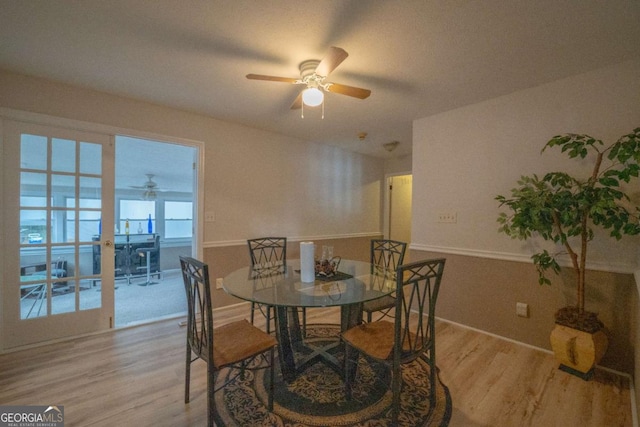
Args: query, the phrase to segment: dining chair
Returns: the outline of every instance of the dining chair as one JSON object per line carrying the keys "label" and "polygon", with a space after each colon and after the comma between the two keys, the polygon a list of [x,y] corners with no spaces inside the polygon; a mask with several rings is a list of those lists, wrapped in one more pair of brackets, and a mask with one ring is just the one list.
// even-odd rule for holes
{"label": "dining chair", "polygon": [[244,320],[236,321],[214,328],[208,265],[193,258],[180,256],[180,261],[188,305],[185,386],[185,403],[189,403],[191,363],[198,359],[207,363],[207,418],[209,427],[214,426],[215,402],[214,393],[229,383],[228,381],[216,388],[216,380],[220,371],[227,368],[236,370],[231,381],[247,370],[269,369],[268,409],[273,410],[274,368],[274,349],[277,343],[275,338]]}
{"label": "dining chair", "polygon": [[[372,239],[370,247],[370,262],[372,266],[371,276],[374,281],[379,278],[386,278],[391,274],[395,274],[396,270],[403,262],[407,244],[404,242],[386,239]],[[389,316],[396,303],[394,295],[387,295],[374,300],[368,301],[363,304],[363,310],[367,315],[367,322],[372,322],[373,313],[378,312],[382,313],[380,319]]]}
{"label": "dining chair", "polygon": [[392,405],[392,425],[397,425],[399,415],[402,380],[401,369],[403,365],[420,358],[429,364],[430,400],[432,407],[435,401],[436,369],[435,327],[435,315],[436,303],[446,259],[435,259],[414,262],[400,266],[396,272],[396,299],[394,321],[383,320],[362,324],[345,331],[342,335],[345,344],[345,385],[347,398],[351,399],[352,385],[356,376],[359,354],[386,365],[391,371]]}
{"label": "dining chair", "polygon": [[[278,268],[281,266],[286,266],[286,255],[287,237],[262,237],[247,240],[251,263],[254,272],[258,273],[262,269],[268,269]],[[271,333],[271,320],[274,319],[274,311],[272,306],[251,302],[251,313],[250,318],[251,324],[254,324],[254,318],[256,309],[260,311],[266,319],[266,329],[267,333]],[[306,316],[303,310],[303,330],[306,330]]]}

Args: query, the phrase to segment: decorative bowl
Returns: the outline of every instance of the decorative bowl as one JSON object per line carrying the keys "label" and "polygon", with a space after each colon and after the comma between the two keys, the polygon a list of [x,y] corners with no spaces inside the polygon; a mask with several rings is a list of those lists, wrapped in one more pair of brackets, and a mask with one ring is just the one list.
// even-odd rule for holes
{"label": "decorative bowl", "polygon": [[316,276],[331,277],[336,274],[342,257],[336,256],[330,259],[320,260],[315,260],[315,272]]}

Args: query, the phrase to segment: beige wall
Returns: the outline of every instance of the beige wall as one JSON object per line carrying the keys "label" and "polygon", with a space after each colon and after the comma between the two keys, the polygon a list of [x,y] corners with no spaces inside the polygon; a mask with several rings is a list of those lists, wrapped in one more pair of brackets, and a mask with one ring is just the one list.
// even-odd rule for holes
{"label": "beige wall", "polygon": [[[226,250],[221,259],[233,266],[236,259],[245,264],[248,256],[244,246],[247,238],[269,235],[284,235],[293,241],[332,239],[348,242],[380,235],[382,226],[381,211],[384,174],[383,160],[252,128],[229,123],[200,115],[99,92],[6,72],[0,70],[0,110],[0,114],[11,115],[16,111],[42,114],[97,126],[100,130],[109,133],[122,132],[141,137],[158,137],[162,140],[176,139],[201,142],[204,147],[204,206],[201,212],[214,212],[216,221],[204,223],[204,232],[201,241],[206,259],[214,263],[217,277],[220,271],[216,255],[220,247]],[[0,259],[0,278],[4,277],[3,265]],[[3,186],[0,191],[17,191]]]}
{"label": "beige wall", "polygon": [[150,133],[167,138],[173,137],[203,142],[205,147],[204,172],[204,212],[215,212],[215,221],[204,223],[204,246],[266,234],[277,234],[295,237],[350,235],[377,233],[382,229],[380,212],[384,166],[383,160],[222,121],[199,115],[98,92],[0,71],[0,106],[13,109],[102,124],[136,132]]}
{"label": "beige wall", "polygon": [[[442,249],[471,251],[481,255],[528,260],[533,245],[538,246],[539,242],[513,240],[497,232],[498,203],[493,199],[499,194],[508,195],[520,176],[562,169],[576,172],[586,177],[591,173],[592,163],[569,160],[556,149],[539,154],[545,143],[553,136],[565,132],[586,133],[611,143],[640,125],[640,60],[577,76],[423,119],[414,122],[414,150],[413,154],[414,196],[413,242],[425,249]],[[619,241],[609,238],[599,239],[590,247],[589,260],[592,268],[632,273],[636,267],[640,237],[629,237]],[[436,223],[437,214],[442,211],[455,211],[459,215],[457,224]],[[630,191],[640,204],[640,192],[635,188]]]}
{"label": "beige wall", "polygon": [[385,174],[389,175],[393,175],[406,173],[410,173],[412,169],[412,154],[388,158],[385,162]]}
{"label": "beige wall", "polygon": [[[423,119],[414,122],[413,176],[414,182],[411,258],[444,255],[448,258],[438,312],[438,316],[543,348],[549,349],[549,333],[553,326],[553,313],[563,305],[575,303],[574,289],[566,273],[553,279],[553,286],[538,286],[536,273],[529,260],[532,251],[544,243],[514,240],[497,232],[498,205],[494,199],[497,194],[507,195],[521,175],[544,172],[559,168],[590,172],[590,166],[579,164],[567,166],[563,157],[550,152],[540,155],[541,148],[554,135],[567,132],[585,133],[610,142],[640,126],[640,61],[631,61]],[[599,235],[591,247],[588,274],[587,309],[597,311],[609,330],[610,348],[601,364],[607,366],[639,376],[638,295],[632,272],[638,268],[640,237],[626,237],[620,241]],[[458,212],[457,224],[443,224],[436,221],[438,212]],[[530,318],[516,317],[516,302],[529,303]],[[630,188],[635,198],[640,197],[637,188]]]}
{"label": "beige wall", "polygon": [[[554,324],[554,312],[565,304],[568,299],[574,298],[573,277],[565,274],[552,278],[552,286],[541,286],[537,284],[537,274],[531,263],[526,263],[444,253],[411,250],[412,260],[441,257],[447,258],[436,315],[441,318],[541,348],[550,350],[549,336]],[[627,373],[634,373],[634,353],[637,345],[632,338],[636,336],[637,327],[635,318],[638,307],[638,295],[635,289],[633,275],[588,270],[589,283],[587,291],[589,295],[587,306],[597,313],[608,329],[609,349],[600,364]],[[529,318],[516,317],[516,302],[526,302],[529,306]]]}

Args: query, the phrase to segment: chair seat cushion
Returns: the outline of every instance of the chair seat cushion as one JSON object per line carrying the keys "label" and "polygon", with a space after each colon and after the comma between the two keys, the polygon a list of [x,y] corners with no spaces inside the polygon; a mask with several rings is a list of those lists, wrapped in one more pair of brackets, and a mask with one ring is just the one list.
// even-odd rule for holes
{"label": "chair seat cushion", "polygon": [[373,312],[391,308],[395,307],[396,302],[396,298],[390,295],[386,295],[382,297],[374,300],[368,301],[363,304],[363,310],[367,312]]}
{"label": "chair seat cushion", "polygon": [[243,360],[250,357],[264,352],[275,346],[277,342],[275,338],[249,323],[246,319],[245,319],[214,328],[214,347],[213,351],[214,365],[217,369]]}
{"label": "chair seat cushion", "polygon": [[[360,351],[380,360],[388,360],[392,358],[393,354],[395,327],[394,323],[382,320],[378,321],[359,325],[350,329],[342,334],[343,339],[349,344]],[[418,348],[424,344],[413,332],[409,332],[405,337],[402,347],[401,358],[405,356],[405,352],[411,353],[412,349]],[[425,345],[424,349],[428,348]]]}
{"label": "chair seat cushion", "polygon": [[392,354],[394,343],[394,323],[383,321],[377,321],[356,326],[346,331],[342,335],[343,339],[350,345],[360,351],[364,352],[373,357],[382,360],[388,359]]}

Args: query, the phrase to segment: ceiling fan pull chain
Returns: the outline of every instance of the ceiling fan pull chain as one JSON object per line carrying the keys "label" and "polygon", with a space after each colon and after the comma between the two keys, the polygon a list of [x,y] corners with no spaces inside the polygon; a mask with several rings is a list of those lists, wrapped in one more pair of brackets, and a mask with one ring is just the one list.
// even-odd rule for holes
{"label": "ceiling fan pull chain", "polygon": [[304,118],[304,102],[302,102],[301,105],[301,118]]}
{"label": "ceiling fan pull chain", "polygon": [[324,119],[325,104],[325,100],[323,97],[322,108],[322,117],[320,118]]}

